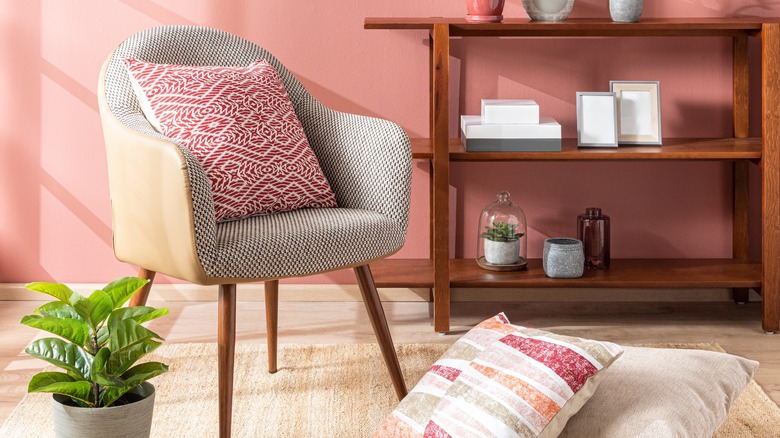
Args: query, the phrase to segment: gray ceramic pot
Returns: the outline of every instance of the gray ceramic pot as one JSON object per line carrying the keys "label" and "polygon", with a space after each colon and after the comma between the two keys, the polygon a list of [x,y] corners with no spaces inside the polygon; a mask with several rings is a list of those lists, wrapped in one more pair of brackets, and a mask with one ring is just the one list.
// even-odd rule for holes
{"label": "gray ceramic pot", "polygon": [[543,268],[546,275],[552,278],[578,278],[583,275],[584,267],[584,255],[582,241],[570,238],[549,238],[544,241],[543,260]]}
{"label": "gray ceramic pot", "polygon": [[643,0],[610,0],[609,2],[610,14],[614,22],[639,22],[643,8]]}
{"label": "gray ceramic pot", "polygon": [[56,438],[110,437],[115,438],[148,438],[150,434],[155,394],[154,386],[147,381],[132,390],[140,400],[128,404],[113,406],[105,408],[83,408],[66,404],[71,398],[57,394],[53,395],[52,408]]}

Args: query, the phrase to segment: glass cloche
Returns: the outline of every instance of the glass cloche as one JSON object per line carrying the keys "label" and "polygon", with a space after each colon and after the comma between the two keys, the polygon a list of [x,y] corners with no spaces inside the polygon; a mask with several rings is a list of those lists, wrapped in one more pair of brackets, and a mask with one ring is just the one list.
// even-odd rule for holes
{"label": "glass cloche", "polygon": [[489,204],[482,211],[479,222],[477,245],[477,262],[480,267],[490,270],[501,271],[507,271],[525,269],[527,262],[527,226],[524,211],[510,200],[510,195],[506,190],[498,193],[496,201]]}

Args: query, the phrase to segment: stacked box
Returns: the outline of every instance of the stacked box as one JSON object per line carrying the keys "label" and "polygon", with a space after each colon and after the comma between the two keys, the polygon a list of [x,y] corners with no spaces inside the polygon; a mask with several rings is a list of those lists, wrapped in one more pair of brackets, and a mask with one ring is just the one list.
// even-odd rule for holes
{"label": "stacked box", "polygon": [[539,107],[534,100],[514,100],[482,99],[482,114],[478,116],[461,116],[461,138],[468,152],[555,152],[561,150],[561,125],[551,117],[540,117]]}

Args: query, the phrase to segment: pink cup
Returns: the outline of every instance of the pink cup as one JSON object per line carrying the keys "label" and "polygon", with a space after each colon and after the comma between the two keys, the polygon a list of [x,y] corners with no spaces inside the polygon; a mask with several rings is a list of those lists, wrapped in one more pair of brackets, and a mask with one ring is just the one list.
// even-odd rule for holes
{"label": "pink cup", "polygon": [[466,0],[467,12],[466,20],[472,22],[498,22],[502,21],[503,17],[502,13],[504,8],[505,0]]}

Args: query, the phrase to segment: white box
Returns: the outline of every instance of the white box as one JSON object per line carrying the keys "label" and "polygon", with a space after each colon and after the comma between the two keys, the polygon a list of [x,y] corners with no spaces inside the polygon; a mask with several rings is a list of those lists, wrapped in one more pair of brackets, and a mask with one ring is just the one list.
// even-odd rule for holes
{"label": "white box", "polygon": [[550,117],[542,117],[538,123],[518,124],[488,124],[482,123],[480,116],[469,116],[465,115],[461,117],[461,131],[465,134],[466,138],[486,138],[501,139],[512,138],[516,139],[521,138],[556,138],[561,139],[561,125],[554,119]]}
{"label": "white box", "polygon": [[540,119],[540,113],[538,104],[533,100],[518,100],[496,99],[482,99],[481,104],[481,112],[483,123],[488,124],[526,124],[539,123]]}
{"label": "white box", "polygon": [[480,116],[461,116],[461,139],[468,152],[561,152],[561,126],[553,119],[549,117],[541,118],[540,123],[530,124],[483,124]]}

